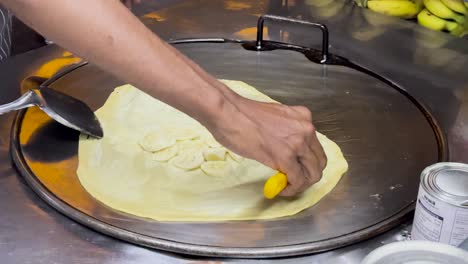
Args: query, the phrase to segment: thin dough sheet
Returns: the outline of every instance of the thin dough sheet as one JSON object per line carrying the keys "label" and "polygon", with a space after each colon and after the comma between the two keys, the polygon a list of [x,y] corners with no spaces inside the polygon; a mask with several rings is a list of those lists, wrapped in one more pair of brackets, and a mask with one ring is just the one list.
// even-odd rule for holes
{"label": "thin dough sheet", "polygon": [[[328,164],[324,171],[322,179],[303,193],[294,198],[276,198],[270,201],[263,197],[263,183],[277,171],[255,161],[241,157],[222,147],[201,124],[187,115],[129,85],[124,85],[115,89],[106,102],[96,113],[105,132],[105,137],[101,139],[90,139],[82,134],[79,144],[79,164],[77,173],[82,186],[96,199],[110,207],[123,212],[160,221],[215,221],[269,219],[293,215],[312,206],[335,187],[343,174],[347,171],[348,165],[338,145],[318,132],[318,137],[328,157]],[[223,80],[232,90],[245,97],[258,101],[271,102],[275,101],[244,82]]]}

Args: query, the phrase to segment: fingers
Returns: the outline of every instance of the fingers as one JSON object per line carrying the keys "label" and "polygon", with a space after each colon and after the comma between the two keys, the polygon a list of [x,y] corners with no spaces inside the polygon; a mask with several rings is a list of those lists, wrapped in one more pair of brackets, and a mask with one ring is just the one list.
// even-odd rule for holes
{"label": "fingers", "polygon": [[281,192],[280,196],[293,196],[304,191],[312,185],[320,180],[327,161],[324,151],[317,137],[315,129],[311,122],[312,116],[309,110],[304,107],[294,107],[293,110],[295,110],[302,120],[300,123],[302,129],[292,137],[288,139],[288,143],[291,149],[289,153],[293,153],[284,164],[288,164],[284,168],[288,178],[288,186]]}
{"label": "fingers", "polygon": [[[251,133],[241,133],[243,139],[235,142],[224,142],[234,150],[238,150],[242,154],[257,161],[286,173],[288,180],[288,184],[284,190],[279,194],[282,196],[293,196],[305,190],[310,186],[320,180],[326,161],[325,155],[316,135],[315,128],[312,123],[312,114],[308,108],[300,106],[287,106],[278,104],[260,103],[248,100],[240,100],[237,109],[241,109],[240,113],[246,116],[246,123],[242,123],[245,129],[253,129]],[[230,139],[240,135],[237,133],[229,136],[219,137],[222,142],[221,138]]]}
{"label": "fingers", "polygon": [[318,165],[320,169],[320,171],[323,171],[325,168],[327,164],[327,158],[323,148],[317,137],[315,129],[314,132],[310,139],[309,146],[311,150],[315,155],[318,161]]}
{"label": "fingers", "polygon": [[310,122],[312,122],[312,114],[310,110],[306,107],[302,106],[294,106],[292,107],[291,107],[298,115],[300,117],[304,120]]}
{"label": "fingers", "polygon": [[304,149],[301,153],[300,157],[297,156],[289,161],[285,167],[285,171],[287,175],[288,181],[288,186],[281,192],[280,196],[293,196],[304,191],[312,185],[316,183],[321,179],[322,175],[323,168],[322,168],[317,154],[312,151],[308,145],[304,145]]}
{"label": "fingers", "polygon": [[293,196],[300,192],[305,184],[306,180],[304,176],[304,167],[300,163],[295,152],[293,150],[289,150],[290,153],[288,159],[283,162],[283,166],[281,166],[280,170],[286,173],[288,180],[288,184],[284,190],[280,194],[280,196]]}
{"label": "fingers", "polygon": [[[309,147],[309,151],[305,151],[306,155],[308,153],[313,153],[315,156],[318,162],[317,164],[320,170],[322,170],[326,167],[327,159],[324,150],[317,137],[316,131],[314,126],[311,122],[307,122],[302,124],[307,142],[307,146]],[[311,158],[310,154],[309,156],[308,154],[309,158]]]}
{"label": "fingers", "polygon": [[306,147],[310,149],[301,157],[300,161],[301,165],[306,169],[304,169],[305,173],[304,175],[305,179],[305,183],[300,190],[301,192],[305,190],[312,185],[316,183],[321,180],[323,168],[321,166],[320,161],[318,157],[316,152],[312,151],[309,146]]}

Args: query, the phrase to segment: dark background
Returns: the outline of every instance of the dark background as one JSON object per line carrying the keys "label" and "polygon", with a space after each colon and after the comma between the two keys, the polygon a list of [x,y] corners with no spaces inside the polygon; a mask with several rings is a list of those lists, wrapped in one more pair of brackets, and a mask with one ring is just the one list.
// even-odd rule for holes
{"label": "dark background", "polygon": [[[11,55],[13,56],[19,54],[35,49],[46,45],[44,38],[39,34],[32,29],[27,26],[14,16],[13,21],[13,34]],[[132,11],[135,15],[140,16],[164,7],[175,2],[181,2],[181,0],[143,0],[141,4],[134,5]]]}

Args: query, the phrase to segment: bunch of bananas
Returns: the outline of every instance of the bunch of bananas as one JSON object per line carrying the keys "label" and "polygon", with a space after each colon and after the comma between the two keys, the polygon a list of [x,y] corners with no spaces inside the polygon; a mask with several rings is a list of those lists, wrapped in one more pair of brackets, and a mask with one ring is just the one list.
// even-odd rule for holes
{"label": "bunch of bananas", "polygon": [[429,29],[441,31],[447,31],[456,36],[463,36],[468,34],[468,2],[464,2],[463,0],[382,0],[369,0],[363,3],[366,7],[376,12],[392,16],[408,19],[416,18],[419,24]]}
{"label": "bunch of bananas", "polygon": [[468,14],[468,3],[464,3],[463,0],[424,0],[425,9],[420,12],[417,17],[419,24],[430,29],[437,30],[445,30],[456,36],[463,36],[468,33],[468,18],[466,17]]}

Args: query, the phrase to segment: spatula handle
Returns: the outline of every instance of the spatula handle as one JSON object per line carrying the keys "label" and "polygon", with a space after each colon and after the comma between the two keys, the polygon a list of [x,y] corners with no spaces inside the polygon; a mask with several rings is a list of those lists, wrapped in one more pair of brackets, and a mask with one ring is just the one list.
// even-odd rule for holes
{"label": "spatula handle", "polygon": [[36,104],[37,102],[37,97],[35,93],[31,90],[30,90],[14,101],[3,105],[0,105],[0,115],[3,114],[13,111],[18,110],[32,106]]}

